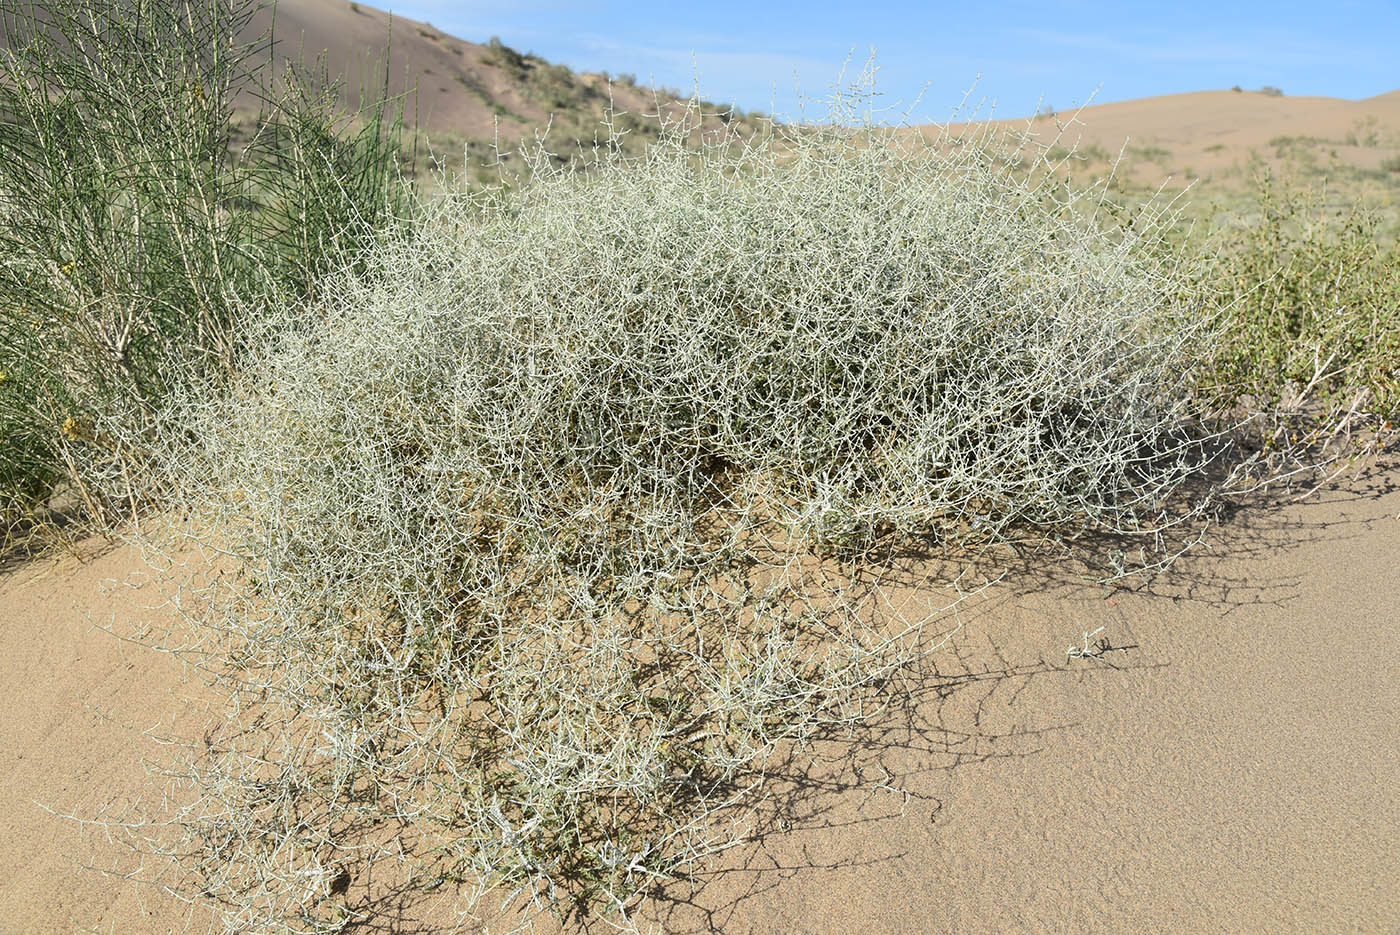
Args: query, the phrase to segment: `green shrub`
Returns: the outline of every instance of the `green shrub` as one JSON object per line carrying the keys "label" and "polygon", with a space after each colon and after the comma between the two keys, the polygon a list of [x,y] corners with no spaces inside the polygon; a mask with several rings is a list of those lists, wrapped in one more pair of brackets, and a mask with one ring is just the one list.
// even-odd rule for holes
{"label": "green shrub", "polygon": [[1279,184],[1266,170],[1259,170],[1253,212],[1228,223],[1212,241],[1211,258],[1200,272],[1226,308],[1226,336],[1212,365],[1210,390],[1231,406],[1247,400],[1248,408],[1264,416],[1268,434],[1281,441],[1284,433],[1331,434],[1348,413],[1396,419],[1400,411],[1400,275],[1400,251],[1382,246],[1376,215],[1360,207],[1341,212],[1330,207],[1319,194]]}
{"label": "green shrub", "polygon": [[1129,152],[1138,157],[1147,160],[1160,164],[1164,164],[1169,159],[1171,155],[1170,151],[1161,146],[1152,145],[1148,146],[1133,146],[1129,147]]}
{"label": "green shrub", "polygon": [[[256,4],[198,3],[177,8],[150,0],[122,0],[101,5],[57,4],[40,14],[29,3],[0,3],[5,48],[0,53],[0,252],[0,433],[0,533],[33,516],[61,483],[101,523],[135,502],[107,481],[132,471],[142,452],[114,447],[104,422],[143,418],[179,381],[229,365],[239,343],[238,319],[245,311],[311,296],[319,276],[352,261],[396,208],[395,135],[384,109],[367,112],[360,131],[346,132],[323,81],[303,67],[274,88],[258,85],[254,69],[267,50],[234,40],[251,18]],[[261,92],[263,112],[251,131],[236,139],[235,99]]]}
{"label": "green shrub", "polygon": [[[269,321],[246,365],[220,393],[191,392],[163,421],[166,452],[158,475],[200,541],[217,543],[237,572],[184,599],[208,641],[194,654],[267,730],[253,736],[231,725],[177,774],[197,776],[200,801],[175,821],[185,836],[167,845],[194,874],[193,887],[254,927],[294,918],[308,931],[340,930],[349,913],[310,923],[343,859],[407,861],[410,878],[496,885],[564,914],[598,908],[626,915],[639,897],[743,837],[742,813],[773,751],[877,711],[890,673],[931,646],[936,615],[907,617],[870,586],[896,569],[878,557],[895,544],[962,546],[1109,532],[1173,552],[1202,501],[1181,487],[1201,463],[1192,440],[1194,361],[1212,338],[1186,281],[1159,244],[1173,217],[1151,207],[1112,229],[1092,220],[1103,192],[1066,193],[1058,180],[1018,172],[995,140],[915,140],[861,120],[863,100],[839,102],[830,122],[743,140],[721,131],[696,152],[697,102],[639,158],[607,146],[587,172],[561,168],[542,151],[510,189],[442,199],[413,233],[380,246],[369,269],[328,281],[309,330]],[[431,855],[374,843],[431,840]]]}
{"label": "green shrub", "polygon": [[1348,146],[1375,147],[1381,145],[1382,137],[1377,119],[1374,115],[1369,115],[1365,118],[1357,119],[1346,133],[1344,141]]}
{"label": "green shrub", "polygon": [[487,63],[503,69],[517,78],[523,78],[528,68],[526,57],[511,47],[503,43],[499,37],[493,36],[488,41],[483,58]]}

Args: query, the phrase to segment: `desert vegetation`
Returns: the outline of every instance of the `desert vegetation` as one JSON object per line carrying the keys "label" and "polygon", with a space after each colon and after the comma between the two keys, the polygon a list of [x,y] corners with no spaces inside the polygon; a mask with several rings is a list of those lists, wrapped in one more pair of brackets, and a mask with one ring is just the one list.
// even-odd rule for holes
{"label": "desert vegetation", "polygon": [[[234,364],[244,314],[310,298],[324,273],[350,265],[380,230],[390,228],[408,207],[398,183],[398,142],[393,101],[376,101],[352,127],[313,67],[274,76],[247,67],[258,48],[230,42],[255,11],[212,4],[184,10],[133,0],[99,10],[80,4],[57,6],[41,19],[27,3],[0,6],[5,48],[0,53],[0,234],[0,427],[0,514],[9,537],[51,517],[43,507],[60,488],[93,520],[109,523],[131,512],[137,486],[110,483],[119,476],[131,481],[140,452],[93,431],[99,421],[119,417],[125,430],[140,425],[174,387]],[[241,126],[232,99],[255,93],[263,108],[253,127]]]}
{"label": "desert vegetation", "polygon": [[1224,337],[1208,369],[1210,385],[1232,406],[1244,400],[1273,446],[1295,444],[1298,438],[1334,438],[1378,421],[1383,429],[1400,418],[1400,252],[1393,239],[1386,247],[1380,214],[1364,205],[1330,206],[1320,190],[1300,186],[1259,167],[1249,212],[1226,220],[1209,242],[1209,250],[1197,276],[1214,289],[1227,308]]}
{"label": "desert vegetation", "polygon": [[[625,926],[641,900],[742,841],[770,758],[895,703],[905,667],[941,645],[982,573],[911,582],[947,595],[917,614],[890,595],[910,584],[902,557],[935,554],[984,569],[1008,549],[1082,562],[1099,579],[1160,572],[1193,543],[1220,503],[1263,478],[1383,443],[1397,407],[1397,268],[1364,210],[1339,219],[1266,182],[1259,194],[1263,223],[1217,225],[1187,239],[1174,201],[1117,201],[1108,185],[1072,186],[1060,170],[1077,152],[1055,141],[976,128],[911,135],[873,120],[868,71],[834,95],[818,123],[722,120],[700,99],[648,115],[608,112],[594,147],[562,160],[540,140],[492,185],[460,184],[430,198],[412,187],[389,101],[347,116],[312,71],[269,79],[241,67],[251,50],[228,43],[246,13],[214,3],[193,16],[134,0],[44,21],[10,8],[0,87],[0,203],[7,214],[0,348],[0,480],[12,536],[43,528],[58,497],[84,522],[135,536],[166,564],[186,629],[165,638],[223,702],[199,741],[168,743],[162,793],[106,826],[128,837],[145,875],[214,910],[225,931],[336,932],[359,920],[343,896],[379,868],[404,887],[459,887],[465,914],[484,896]],[[493,42],[492,66],[531,74],[543,99],[586,93],[574,77]],[[230,94],[256,81],[266,108],[253,128],[234,134]],[[208,560],[183,578],[179,562],[194,553]]]}

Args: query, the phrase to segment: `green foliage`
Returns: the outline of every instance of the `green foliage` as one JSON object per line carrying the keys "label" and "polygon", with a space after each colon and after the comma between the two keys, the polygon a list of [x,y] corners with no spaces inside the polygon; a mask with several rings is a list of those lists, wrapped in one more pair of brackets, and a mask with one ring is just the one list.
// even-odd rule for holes
{"label": "green foliage", "polygon": [[1356,120],[1346,134],[1344,140],[1348,146],[1373,147],[1381,145],[1382,136],[1377,119],[1374,115],[1369,115],[1365,118]]}
{"label": "green foliage", "polygon": [[523,78],[527,69],[526,57],[501,41],[499,37],[493,36],[488,40],[483,58],[487,63],[503,69],[513,76]]}
{"label": "green foliage", "polygon": [[[118,0],[101,6],[55,5],[41,16],[28,3],[0,2],[6,49],[0,53],[0,350],[0,517],[0,532],[33,515],[62,483],[96,521],[108,521],[135,502],[111,484],[141,459],[140,445],[116,446],[108,422],[140,421],[171,389],[186,379],[230,366],[237,354],[241,319],[263,307],[308,299],[322,274],[351,264],[400,207],[395,158],[399,147],[392,117],[382,104],[365,112],[354,126],[338,115],[322,69],[294,68],[273,87],[258,84],[254,66],[266,49],[235,41],[257,6],[213,1],[178,7],[152,0]],[[250,131],[235,131],[234,99],[244,90],[259,96],[263,110]]]}
{"label": "green foliage", "polygon": [[1076,144],[1073,148],[1060,144],[1051,146],[1045,153],[1045,158],[1048,162],[1057,163],[1072,158],[1077,161],[1093,164],[1109,162],[1110,158],[1107,152],[1100,146],[1096,144],[1082,145]]}
{"label": "green foliage", "polygon": [[497,37],[492,37],[487,44],[483,59],[488,64],[501,69],[512,79],[524,85],[524,92],[542,103],[550,111],[564,111],[586,109],[593,98],[601,99],[601,95],[593,85],[579,81],[570,68],[561,64],[551,64],[532,54],[522,54],[505,44]]}
{"label": "green foliage", "polygon": [[454,77],[461,85],[481,100],[492,113],[498,117],[524,122],[527,118],[512,111],[502,103],[494,98],[490,92],[477,76],[469,72],[457,72]]}
{"label": "green foliage", "polygon": [[1329,429],[1342,412],[1358,411],[1393,420],[1400,416],[1400,263],[1400,251],[1382,246],[1376,214],[1361,208],[1335,210],[1315,192],[1289,188],[1261,169],[1257,177],[1254,212],[1229,223],[1212,242],[1212,256],[1199,273],[1218,293],[1225,310],[1226,336],[1210,369],[1210,390],[1228,406],[1244,402],[1268,418],[1269,431],[1301,420],[1319,430]]}
{"label": "green foliage", "polygon": [[1170,151],[1160,146],[1151,145],[1147,146],[1129,146],[1129,152],[1136,157],[1160,164],[1165,163],[1170,157]]}

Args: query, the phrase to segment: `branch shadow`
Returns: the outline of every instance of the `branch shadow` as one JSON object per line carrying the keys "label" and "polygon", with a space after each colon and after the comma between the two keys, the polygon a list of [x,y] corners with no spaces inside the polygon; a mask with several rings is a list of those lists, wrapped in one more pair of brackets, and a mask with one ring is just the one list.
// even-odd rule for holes
{"label": "branch shadow", "polygon": [[[1047,660],[1013,661],[1000,654],[990,665],[979,665],[953,644],[951,660],[932,657],[919,671],[907,673],[882,689],[888,707],[877,721],[856,729],[829,731],[816,736],[806,748],[793,747],[769,764],[763,797],[752,815],[750,841],[733,860],[651,894],[652,913],[663,931],[680,935],[711,935],[732,930],[744,908],[802,872],[895,864],[909,855],[893,847],[835,860],[814,854],[808,839],[831,831],[913,820],[938,823],[947,805],[944,779],[956,771],[994,760],[1034,758],[1056,743],[1057,737],[1082,725],[1076,721],[1026,725],[1019,716],[1008,726],[993,726],[992,708],[1017,708],[1021,694],[1036,680],[1120,675],[1127,671],[1165,668],[1165,663],[1135,656],[1136,647],[1130,643],[1106,648],[1122,657],[1104,665]],[[603,924],[581,927],[585,932],[604,932]]]}
{"label": "branch shadow", "polygon": [[[817,854],[803,838],[857,826],[871,827],[912,818],[937,824],[946,807],[938,778],[992,759],[1034,759],[1080,722],[1028,724],[1020,716],[993,718],[991,708],[1015,711],[1026,688],[1045,679],[1121,678],[1169,667],[1170,663],[1144,653],[1127,619],[1118,621],[1124,635],[1086,643],[1083,657],[1011,659],[995,644],[970,654],[958,640],[882,687],[883,714],[870,724],[820,733],[807,746],[787,749],[766,767],[763,799],[753,809],[749,843],[722,864],[652,892],[649,920],[675,935],[708,935],[735,930],[745,909],[802,872],[895,864],[909,856],[893,847],[840,859]],[[1298,496],[1298,491],[1268,492],[1234,501],[1211,518],[1211,535],[1160,574],[1102,585],[1084,564],[1027,550],[982,555],[974,579],[1000,576],[999,595],[963,613],[967,623],[1032,598],[1082,599],[1088,594],[1107,601],[1123,591],[1203,607],[1224,618],[1246,607],[1281,607],[1300,596],[1302,575],[1270,572],[1269,558],[1319,542],[1343,549],[1374,523],[1389,517],[1377,505],[1400,492],[1400,472],[1385,462],[1368,465],[1349,477]],[[891,563],[893,584],[913,589],[946,578],[950,570],[939,556],[911,551]],[[585,920],[581,932],[612,931],[606,923]]]}

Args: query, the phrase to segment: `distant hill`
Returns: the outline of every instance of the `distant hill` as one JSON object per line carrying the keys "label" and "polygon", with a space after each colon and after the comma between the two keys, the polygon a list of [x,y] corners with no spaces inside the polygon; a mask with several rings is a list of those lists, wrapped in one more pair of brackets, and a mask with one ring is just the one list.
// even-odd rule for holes
{"label": "distant hill", "polygon": [[[363,89],[375,94],[384,86],[386,45],[389,51],[387,73],[390,94],[413,92],[408,119],[426,131],[435,148],[459,158],[465,145],[476,158],[486,159],[497,132],[505,146],[550,124],[551,149],[566,152],[575,141],[589,144],[600,131],[600,121],[609,104],[622,115],[617,123],[637,140],[656,134],[656,123],[641,116],[662,107],[674,111],[688,95],[676,90],[639,86],[634,76],[579,73],[493,40],[479,44],[449,35],[429,24],[395,16],[363,3],[340,0],[278,0],[275,23],[267,10],[254,20],[246,37],[251,41],[272,25],[278,58],[313,62],[322,55],[331,78],[343,79],[343,104],[356,107]],[[748,116],[720,105],[707,104],[703,110],[743,124]]]}
{"label": "distant hill", "polygon": [[1171,177],[1169,188],[1195,182],[1199,193],[1224,193],[1244,187],[1255,161],[1347,195],[1369,192],[1385,205],[1400,202],[1400,90],[1359,101],[1322,97],[1292,97],[1275,92],[1224,90],[1168,95],[1086,107],[1077,113],[1067,111],[1026,121],[1005,121],[1006,126],[1030,127],[1046,144],[1059,135],[1061,150],[1077,144],[1083,174],[1102,174],[1121,157],[1116,173],[1131,185],[1157,187]]}
{"label": "distant hill", "polygon": [[[367,4],[345,0],[278,0],[275,31],[279,55],[311,61],[323,53],[330,73],[345,79],[344,103],[354,107],[362,87],[376,92],[384,82],[384,49],[389,46],[389,91],[397,95],[416,88],[410,119],[426,131],[436,150],[459,158],[464,148],[478,161],[486,161],[496,132],[507,146],[552,122],[551,139],[557,152],[593,140],[611,93],[621,126],[638,142],[656,133],[655,121],[641,115],[676,106],[686,96],[675,90],[653,90],[624,75],[583,74],[493,41],[477,43],[449,35],[429,24],[391,15]],[[1232,193],[1245,187],[1255,160],[1346,192],[1370,191],[1394,202],[1400,194],[1400,90],[1360,101],[1318,97],[1293,97],[1270,89],[1206,91],[1125,101],[1035,118],[1029,125],[1047,143],[1059,135],[1061,149],[1077,143],[1080,174],[1103,175],[1116,163],[1117,178],[1132,187],[1196,185],[1198,192]],[[254,23],[254,35],[270,25],[266,12]],[[738,112],[725,118],[750,123],[748,116]],[[707,112],[724,112],[728,108],[708,105]]]}

